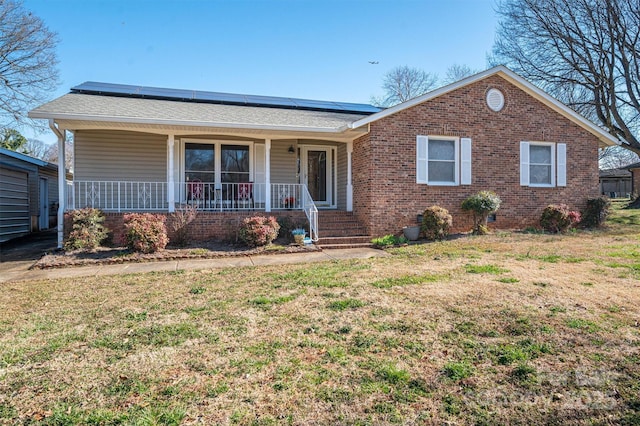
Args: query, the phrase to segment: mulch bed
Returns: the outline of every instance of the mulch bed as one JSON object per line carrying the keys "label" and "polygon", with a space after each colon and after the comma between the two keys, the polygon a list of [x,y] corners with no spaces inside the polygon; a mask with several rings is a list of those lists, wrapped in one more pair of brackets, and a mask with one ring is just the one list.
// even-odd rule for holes
{"label": "mulch bed", "polygon": [[32,265],[31,269],[61,268],[75,266],[118,264],[134,262],[147,262],[189,259],[202,259],[226,257],[235,257],[259,255],[272,255],[321,251],[320,247],[312,244],[303,246],[276,241],[273,245],[262,247],[250,248],[240,245],[217,242],[209,242],[182,248],[173,247],[154,253],[147,254],[133,252],[124,247],[102,247],[90,252],[82,251],[70,251],[58,250],[47,253]]}

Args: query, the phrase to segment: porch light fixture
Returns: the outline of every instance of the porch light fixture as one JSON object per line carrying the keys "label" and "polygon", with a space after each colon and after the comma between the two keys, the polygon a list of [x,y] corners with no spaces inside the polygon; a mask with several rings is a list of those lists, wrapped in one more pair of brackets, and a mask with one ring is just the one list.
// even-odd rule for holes
{"label": "porch light fixture", "polygon": [[295,152],[294,146],[293,148],[293,145],[290,145],[289,149],[288,147],[288,151],[291,155],[292,154]]}

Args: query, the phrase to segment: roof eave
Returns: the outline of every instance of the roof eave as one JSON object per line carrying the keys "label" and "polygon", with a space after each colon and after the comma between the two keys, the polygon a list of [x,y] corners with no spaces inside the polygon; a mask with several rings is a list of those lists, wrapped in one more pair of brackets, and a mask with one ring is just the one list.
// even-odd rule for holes
{"label": "roof eave", "polygon": [[113,122],[118,122],[132,124],[145,124],[175,126],[192,126],[228,129],[260,130],[271,131],[304,132],[336,134],[343,133],[351,129],[350,125],[344,125],[336,128],[322,127],[315,127],[276,125],[262,125],[239,123],[207,122],[183,120],[156,119],[127,117],[90,115],[80,114],[54,113],[42,112],[35,110],[28,113],[29,118],[38,119],[71,120],[84,121]]}
{"label": "roof eave", "polygon": [[563,115],[582,127],[597,137],[604,146],[616,146],[623,143],[582,116],[534,85],[504,66],[500,65],[489,69],[412,99],[405,102],[351,123],[351,128],[356,128],[368,124],[435,98],[442,95],[482,80],[492,75],[499,75],[557,112]]}

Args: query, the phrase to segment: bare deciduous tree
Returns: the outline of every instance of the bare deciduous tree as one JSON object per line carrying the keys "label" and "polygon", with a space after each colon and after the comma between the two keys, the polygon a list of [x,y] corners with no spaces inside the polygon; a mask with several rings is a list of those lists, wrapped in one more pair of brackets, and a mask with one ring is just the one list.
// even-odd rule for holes
{"label": "bare deciduous tree", "polygon": [[30,156],[41,159],[46,161],[47,154],[51,146],[42,141],[38,139],[28,139],[26,144],[24,145],[24,149],[26,153]]}
{"label": "bare deciduous tree", "polygon": [[586,116],[599,123],[613,135],[627,142],[627,148],[640,154],[640,142],[637,135],[640,130],[640,2],[636,0],[504,0],[499,4],[498,11],[502,18],[499,24],[492,62],[504,64]]}
{"label": "bare deciduous tree", "polygon": [[0,127],[19,127],[26,124],[36,125],[26,117],[29,110],[46,100],[46,95],[57,87],[58,83],[57,59],[55,49],[57,42],[56,34],[48,30],[41,19],[24,9],[20,1],[13,0],[0,0]]}
{"label": "bare deciduous tree", "polygon": [[636,153],[628,149],[623,148],[619,146],[615,146],[599,150],[599,167],[604,170],[624,167],[638,162],[640,159]]}
{"label": "bare deciduous tree", "polygon": [[471,68],[467,65],[454,64],[448,68],[442,81],[442,84],[447,85],[456,82],[474,74],[480,72]]}
{"label": "bare deciduous tree", "polygon": [[400,66],[393,69],[386,74],[383,81],[382,87],[385,93],[381,98],[372,97],[371,102],[375,105],[386,107],[392,106],[406,101],[410,99],[421,95],[435,88],[438,82],[438,78],[436,74],[432,74],[416,68],[411,68],[407,66]]}
{"label": "bare deciduous tree", "polygon": [[[66,169],[73,171],[74,158],[73,137],[71,133],[67,133],[67,137],[65,143],[65,165]],[[57,143],[52,143],[54,144],[48,145],[48,149],[46,153],[42,159],[49,162],[58,164],[58,147]]]}

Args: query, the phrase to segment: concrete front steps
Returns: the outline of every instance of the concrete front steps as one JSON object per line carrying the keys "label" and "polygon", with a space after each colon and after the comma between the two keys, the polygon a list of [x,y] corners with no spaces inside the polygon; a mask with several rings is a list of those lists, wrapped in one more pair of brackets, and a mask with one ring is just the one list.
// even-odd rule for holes
{"label": "concrete front steps", "polygon": [[370,242],[373,237],[367,235],[366,230],[353,214],[352,212],[325,210],[320,210],[318,218],[319,234],[320,238],[316,244],[322,248],[330,249],[333,248],[346,248],[369,247],[373,246]]}

